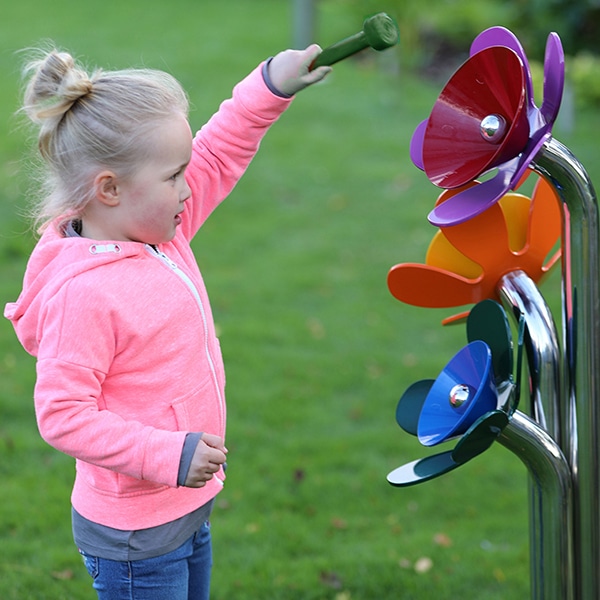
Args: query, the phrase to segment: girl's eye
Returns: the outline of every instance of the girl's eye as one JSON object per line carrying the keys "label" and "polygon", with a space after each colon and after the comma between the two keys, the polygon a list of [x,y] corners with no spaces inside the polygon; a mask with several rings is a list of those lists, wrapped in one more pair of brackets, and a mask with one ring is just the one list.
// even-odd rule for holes
{"label": "girl's eye", "polygon": [[185,172],[187,167],[187,164],[180,166],[179,170],[169,177],[168,180],[174,182],[180,178]]}

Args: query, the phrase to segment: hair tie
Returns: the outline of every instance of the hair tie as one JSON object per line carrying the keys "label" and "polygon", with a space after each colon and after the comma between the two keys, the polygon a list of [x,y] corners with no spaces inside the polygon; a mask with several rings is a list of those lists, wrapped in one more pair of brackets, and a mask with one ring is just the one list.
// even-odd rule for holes
{"label": "hair tie", "polygon": [[74,103],[79,100],[87,96],[92,92],[93,88],[93,82],[87,77],[82,77],[76,84],[71,87],[71,98]]}

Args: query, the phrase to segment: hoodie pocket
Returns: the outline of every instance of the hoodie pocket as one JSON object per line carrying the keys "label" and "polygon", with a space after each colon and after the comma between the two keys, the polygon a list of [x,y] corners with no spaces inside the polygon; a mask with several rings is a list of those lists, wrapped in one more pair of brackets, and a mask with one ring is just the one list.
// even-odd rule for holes
{"label": "hoodie pocket", "polygon": [[212,377],[207,377],[203,382],[192,391],[185,395],[173,401],[171,405],[179,431],[202,432],[208,432],[218,434],[216,428],[220,421],[219,417],[220,409],[219,397]]}
{"label": "hoodie pocket", "polygon": [[86,483],[98,493],[111,497],[121,497],[136,496],[142,494],[153,493],[164,488],[168,487],[161,483],[138,479],[125,474],[116,472],[83,462],[78,462],[77,468],[78,474]]}

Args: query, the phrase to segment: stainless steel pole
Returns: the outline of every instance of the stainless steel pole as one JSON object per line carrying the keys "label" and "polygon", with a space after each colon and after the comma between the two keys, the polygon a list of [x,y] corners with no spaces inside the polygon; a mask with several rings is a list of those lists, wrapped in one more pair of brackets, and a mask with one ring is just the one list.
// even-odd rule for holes
{"label": "stainless steel pole", "polygon": [[530,500],[533,507],[530,523],[530,530],[531,599],[536,600],[573,600],[573,564],[571,515],[572,501],[572,492],[570,470],[567,461],[557,444],[538,424],[523,413],[517,410],[512,416],[507,426],[499,436],[498,442],[517,455],[528,468],[531,484]]}
{"label": "stainless steel pole", "polygon": [[532,166],[554,187],[562,202],[563,214],[562,266],[564,374],[566,389],[565,405],[561,411],[561,446],[571,467],[574,486],[574,557],[576,572],[576,599],[581,600],[597,600],[600,596],[600,498],[599,479],[600,457],[600,407],[599,403],[600,341],[599,243],[597,198],[591,182],[583,166],[567,148],[555,139],[549,139],[536,156]]}
{"label": "stainless steel pole", "polygon": [[534,282],[523,271],[515,271],[504,275],[497,286],[503,302],[518,322],[522,317],[525,323],[524,342],[528,366],[531,419],[518,410],[513,414],[506,429],[501,434],[498,441],[517,455],[528,468],[530,485],[529,490],[531,599],[536,600],[573,600],[575,595],[573,548],[573,492],[570,466],[559,445],[560,407],[562,398],[560,345],[552,314]]}

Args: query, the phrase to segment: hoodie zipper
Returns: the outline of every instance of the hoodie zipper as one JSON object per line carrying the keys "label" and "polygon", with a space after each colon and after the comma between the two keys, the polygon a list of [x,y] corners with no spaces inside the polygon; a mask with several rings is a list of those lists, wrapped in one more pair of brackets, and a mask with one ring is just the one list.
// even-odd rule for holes
{"label": "hoodie zipper", "polygon": [[150,254],[162,260],[188,287],[195,299],[200,310],[203,324],[205,343],[205,351],[217,393],[221,412],[221,425],[224,429],[223,417],[224,411],[224,401],[219,384],[215,365],[209,349],[209,333],[206,312],[199,293],[193,282],[185,272],[171,259],[165,254],[147,243],[146,248]]}

